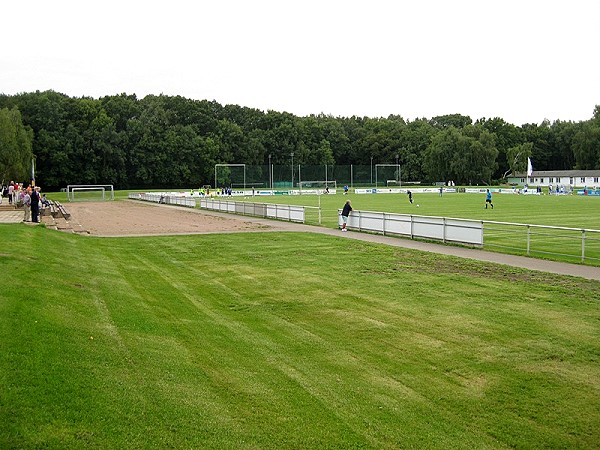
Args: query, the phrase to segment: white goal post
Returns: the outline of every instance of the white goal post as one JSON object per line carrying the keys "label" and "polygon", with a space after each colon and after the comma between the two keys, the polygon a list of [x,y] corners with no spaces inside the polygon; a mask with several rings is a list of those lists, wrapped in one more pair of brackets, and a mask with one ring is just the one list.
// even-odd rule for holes
{"label": "white goal post", "polygon": [[387,182],[387,185],[390,185],[392,180],[391,180],[385,176],[389,175],[391,171],[394,178],[399,186],[402,186],[401,175],[401,166],[398,164],[375,164],[375,187],[377,187],[379,183],[378,182],[380,174]]}
{"label": "white goal post", "polygon": [[[68,185],[66,190],[68,202],[73,202],[76,200],[75,196],[77,192],[83,192],[93,194],[99,194],[91,199],[96,201],[100,196],[102,201],[107,200],[106,192],[109,191],[109,200],[114,200],[114,188],[112,184],[100,185],[85,185]],[[90,196],[86,197],[89,201]]]}
{"label": "white goal post", "polygon": [[299,181],[298,185],[300,189],[324,189],[327,187],[337,189],[337,184],[335,180],[318,180],[316,181]]}

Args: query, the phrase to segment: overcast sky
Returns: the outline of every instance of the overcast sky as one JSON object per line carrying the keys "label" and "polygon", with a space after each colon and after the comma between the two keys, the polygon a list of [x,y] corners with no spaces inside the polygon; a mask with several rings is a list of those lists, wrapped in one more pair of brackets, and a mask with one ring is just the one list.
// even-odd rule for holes
{"label": "overcast sky", "polygon": [[11,94],[51,89],[74,97],[87,96],[96,98],[125,92],[141,98],[149,94],[178,95],[267,110],[286,111],[300,116],[323,113],[338,116],[388,117],[391,113],[409,119],[459,113],[475,119],[500,117],[516,125],[558,120],[590,120],[596,104],[600,104],[600,0],[428,0],[211,0],[118,1],[54,0],[23,0],[3,2],[0,32],[0,93]]}

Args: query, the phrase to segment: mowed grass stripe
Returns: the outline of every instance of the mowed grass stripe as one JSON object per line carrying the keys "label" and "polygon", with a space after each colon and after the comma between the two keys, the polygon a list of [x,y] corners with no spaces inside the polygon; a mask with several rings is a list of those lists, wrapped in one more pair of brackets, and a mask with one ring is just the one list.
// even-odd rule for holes
{"label": "mowed grass stripe", "polygon": [[[190,248],[180,249],[166,261],[163,252],[158,251],[158,265],[136,254],[132,265],[144,264],[140,272],[151,279],[155,274],[164,288],[159,297],[171,306],[168,310],[158,307],[173,326],[167,335],[148,337],[140,343],[144,347],[149,345],[148,339],[155,338],[151,345],[154,352],[181,357],[198,351],[198,341],[203,348],[201,355],[195,355],[197,360],[206,362],[202,367],[209,389],[223,397],[219,409],[212,414],[226,423],[235,423],[238,412],[234,409],[228,413],[222,402],[235,406],[235,399],[228,399],[233,392],[236,396],[243,395],[248,402],[278,408],[280,418],[289,421],[290,411],[295,411],[298,406],[285,399],[279,406],[272,394],[283,388],[292,392],[298,389],[297,383],[288,376],[273,378],[271,370],[279,371],[286,365],[279,355],[285,355],[271,339],[270,334],[274,334],[275,329],[270,329],[268,334],[260,335],[245,323],[236,319],[238,313],[249,309],[243,305],[243,292],[238,292],[212,277],[209,267],[195,267],[186,257]],[[329,422],[333,429],[339,427],[332,411],[323,411],[319,401],[313,415],[323,415],[318,419],[328,436],[327,440],[343,442],[343,437],[326,429]],[[258,415],[247,419],[261,420],[260,425],[277,430],[277,423],[270,425],[267,419]],[[297,433],[308,442],[321,432],[306,429],[305,435]],[[315,400],[307,399],[301,402],[303,413],[311,413],[307,409]],[[184,349],[173,349],[168,336],[177,335],[176,342]],[[254,433],[253,429],[246,431],[240,423],[236,432],[242,435]],[[232,275],[242,267],[227,265],[228,270]],[[270,370],[271,376],[255,368],[263,365]],[[155,285],[146,285],[141,289],[157,291]],[[198,282],[193,291],[186,288],[194,281]],[[261,360],[257,352],[262,352],[262,364],[256,364]],[[183,323],[179,322],[182,317],[188,318]],[[227,351],[234,346],[235,352]],[[190,310],[190,305],[199,311]],[[211,280],[207,285],[203,280]]]}
{"label": "mowed grass stripe", "polygon": [[8,351],[0,353],[0,408],[13,420],[2,420],[1,446],[72,448],[86,446],[142,448],[174,447],[231,448],[362,448],[428,447],[435,448],[573,447],[590,448],[598,441],[600,284],[596,282],[554,276],[324,236],[282,233],[111,239],[84,238],[15,225],[1,259],[12,265],[29,261],[42,268],[50,282],[35,288],[33,296],[17,281],[22,274],[11,273],[0,303],[0,340]]}

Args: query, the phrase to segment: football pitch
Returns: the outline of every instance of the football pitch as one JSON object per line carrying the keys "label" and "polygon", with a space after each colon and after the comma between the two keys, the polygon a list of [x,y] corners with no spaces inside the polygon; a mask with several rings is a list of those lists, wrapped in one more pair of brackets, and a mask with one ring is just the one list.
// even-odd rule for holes
{"label": "football pitch", "polygon": [[358,210],[390,212],[396,213],[518,223],[594,229],[600,229],[600,197],[569,195],[529,195],[495,194],[493,198],[494,209],[485,209],[485,194],[463,193],[445,193],[441,196],[435,193],[414,193],[412,205],[405,194],[396,193],[390,194],[351,194],[345,195],[338,192],[337,194],[319,195],[305,195],[261,196],[240,198],[232,197],[232,201],[250,201],[268,203],[293,204],[315,207],[321,206],[323,213],[323,226],[337,226],[337,211],[342,208],[346,200],[351,200],[353,208]]}
{"label": "football pitch", "polygon": [[[215,448],[308,449],[343,448],[595,448],[600,440],[600,283],[309,233],[265,233],[129,238],[94,238],[61,233],[39,227],[7,225],[0,227],[0,268],[4,276],[0,289],[0,448]],[[345,197],[338,194],[330,203],[333,213]],[[360,197],[352,196],[356,208],[362,208]],[[493,214],[504,210],[500,198]]]}

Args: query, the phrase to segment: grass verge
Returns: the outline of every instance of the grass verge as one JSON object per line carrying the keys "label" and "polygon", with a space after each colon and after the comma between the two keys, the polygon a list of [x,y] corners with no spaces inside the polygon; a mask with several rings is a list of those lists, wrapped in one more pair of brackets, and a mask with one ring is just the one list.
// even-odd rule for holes
{"label": "grass verge", "polygon": [[397,448],[401,447],[454,448],[594,448],[600,440],[600,283],[311,234],[278,233],[103,239],[57,233],[39,227],[0,226],[0,269],[5,276],[0,291],[0,447],[5,448]]}

